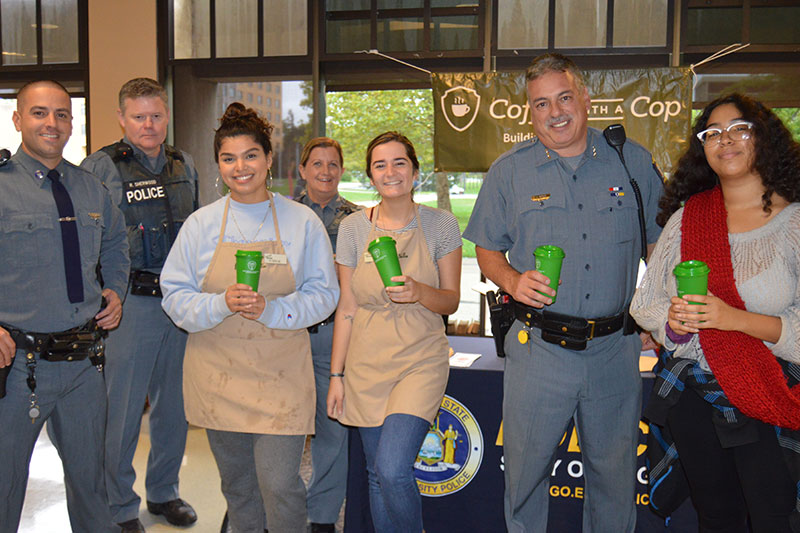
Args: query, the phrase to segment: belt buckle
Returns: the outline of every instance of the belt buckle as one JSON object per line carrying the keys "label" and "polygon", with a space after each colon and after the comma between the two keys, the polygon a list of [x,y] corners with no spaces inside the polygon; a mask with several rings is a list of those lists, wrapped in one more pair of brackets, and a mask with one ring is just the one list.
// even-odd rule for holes
{"label": "belt buckle", "polygon": [[588,325],[590,326],[590,330],[588,336],[587,335],[587,340],[592,340],[594,336],[595,332],[596,321],[594,320],[587,320]]}

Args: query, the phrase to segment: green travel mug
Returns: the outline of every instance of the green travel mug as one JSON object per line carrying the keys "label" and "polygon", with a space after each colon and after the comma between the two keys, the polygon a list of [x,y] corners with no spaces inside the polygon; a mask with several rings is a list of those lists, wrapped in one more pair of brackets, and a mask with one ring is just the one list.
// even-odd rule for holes
{"label": "green travel mug", "polygon": [[[677,284],[677,294],[682,299],[686,294],[695,295],[707,295],[708,275],[711,269],[704,262],[697,260],[690,260],[679,263],[674,267],[673,274],[675,275]],[[695,305],[705,305],[698,302],[689,302]]]}
{"label": "green travel mug", "polygon": [[380,275],[382,281],[385,287],[392,286],[401,286],[405,283],[391,281],[391,277],[402,275],[402,273],[396,248],[396,242],[391,236],[382,236],[369,243],[368,250],[371,255]]}
{"label": "green travel mug", "polygon": [[[562,264],[565,254],[560,247],[552,245],[545,245],[537,247],[534,253],[536,269],[550,279],[549,286],[557,292]],[[556,300],[556,296],[552,296],[553,304]],[[536,291],[546,296],[550,296],[540,291]]]}
{"label": "green travel mug", "polygon": [[254,291],[258,291],[259,280],[262,262],[262,251],[253,251],[237,250],[235,255],[236,259],[236,279],[237,283],[248,284]]}

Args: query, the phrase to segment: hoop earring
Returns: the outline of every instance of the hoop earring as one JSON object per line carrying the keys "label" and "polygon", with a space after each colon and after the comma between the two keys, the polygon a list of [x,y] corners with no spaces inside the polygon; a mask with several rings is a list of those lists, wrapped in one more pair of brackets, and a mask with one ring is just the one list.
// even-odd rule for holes
{"label": "hoop earring", "polygon": [[214,187],[215,187],[215,191],[220,198],[224,196],[224,195],[220,190],[219,184],[220,180],[220,175],[216,175]]}
{"label": "hoop earring", "polygon": [[269,167],[268,172],[267,187],[266,185],[267,190],[271,190],[273,182],[273,175],[271,169]]}

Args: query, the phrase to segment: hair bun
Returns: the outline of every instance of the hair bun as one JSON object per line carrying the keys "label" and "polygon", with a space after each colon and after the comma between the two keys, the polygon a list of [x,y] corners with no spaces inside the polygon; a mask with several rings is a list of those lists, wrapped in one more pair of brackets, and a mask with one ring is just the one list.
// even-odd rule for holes
{"label": "hair bun", "polygon": [[232,121],[247,121],[260,118],[255,110],[248,108],[240,102],[234,102],[229,104],[220,120],[222,124]]}

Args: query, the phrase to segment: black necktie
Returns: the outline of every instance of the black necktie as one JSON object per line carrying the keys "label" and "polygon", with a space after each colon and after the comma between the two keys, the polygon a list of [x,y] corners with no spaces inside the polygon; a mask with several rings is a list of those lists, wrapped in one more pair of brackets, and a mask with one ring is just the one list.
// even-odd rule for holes
{"label": "black necktie", "polygon": [[53,169],[48,172],[47,177],[52,181],[52,193],[58,210],[63,248],[63,255],[68,297],[71,303],[76,303],[84,301],[84,296],[79,241],[77,226],[73,205],[68,192],[60,180],[60,175],[57,170]]}

